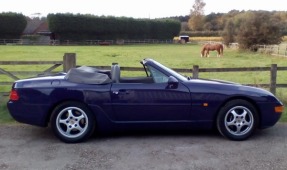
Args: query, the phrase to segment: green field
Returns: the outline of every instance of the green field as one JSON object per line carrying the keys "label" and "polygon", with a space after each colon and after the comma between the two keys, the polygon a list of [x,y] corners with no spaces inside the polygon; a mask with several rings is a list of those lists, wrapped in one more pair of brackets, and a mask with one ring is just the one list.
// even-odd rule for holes
{"label": "green field", "polygon": [[[224,68],[247,67],[266,67],[275,64],[286,67],[287,65],[287,58],[275,56],[266,55],[258,53],[244,52],[231,49],[224,49],[224,57],[218,59],[215,52],[211,52],[209,58],[200,58],[200,46],[188,44],[184,45],[176,44],[166,44],[164,45],[141,45],[109,46],[0,46],[0,61],[62,61],[64,53],[76,53],[77,57],[77,65],[100,66],[109,66],[114,62],[118,62],[121,66],[130,67],[142,67],[139,63],[143,58],[152,58],[169,67],[174,68],[191,68],[195,65],[199,65],[200,68]],[[266,72],[246,72],[214,73],[200,73],[198,77],[216,79],[220,79],[237,82],[245,84],[252,84],[269,83],[270,79],[270,74],[267,70]],[[5,66],[0,65],[0,68],[10,71],[38,71],[42,71],[50,67],[52,65],[22,66]],[[285,103],[287,103],[287,89],[277,89],[277,96]],[[277,83],[287,83],[286,71],[279,71],[277,79]],[[2,114],[6,115],[5,106],[3,106],[5,99],[1,99],[0,122],[1,124]],[[11,79],[4,75],[0,75],[0,81],[12,81]],[[0,87],[0,91],[8,91],[10,87]],[[287,121],[286,110],[282,119],[282,121]],[[127,76],[135,73],[127,72],[123,72],[123,75]],[[189,76],[193,75],[190,73],[183,73]],[[56,70],[61,72],[61,69]]]}

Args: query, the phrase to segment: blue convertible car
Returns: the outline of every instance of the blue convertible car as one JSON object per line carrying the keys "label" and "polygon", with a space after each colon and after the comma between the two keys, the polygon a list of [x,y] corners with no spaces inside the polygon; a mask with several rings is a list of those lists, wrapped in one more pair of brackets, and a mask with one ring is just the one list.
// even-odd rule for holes
{"label": "blue convertible car", "polygon": [[279,119],[283,111],[283,104],[271,93],[262,89],[228,82],[211,80],[195,79],[183,76],[174,71],[151,59],[144,59],[141,63],[143,67],[144,77],[121,77],[119,64],[113,64],[110,70],[101,70],[91,67],[72,68],[69,72],[50,76],[34,78],[16,81],[13,85],[7,105],[11,115],[19,122],[45,127],[50,125],[55,135],[61,140],[68,143],[80,142],[88,139],[96,130],[101,133],[125,130],[160,129],[166,130],[199,129],[216,129],[224,136],[232,140],[244,140],[251,136],[256,129],[261,129],[273,126]]}

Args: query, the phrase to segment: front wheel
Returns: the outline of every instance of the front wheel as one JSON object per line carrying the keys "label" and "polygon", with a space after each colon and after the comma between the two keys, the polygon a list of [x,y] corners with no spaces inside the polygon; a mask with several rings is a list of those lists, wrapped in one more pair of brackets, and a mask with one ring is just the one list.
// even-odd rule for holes
{"label": "front wheel", "polygon": [[54,110],[51,117],[51,127],[56,137],[57,137],[61,140],[67,143],[74,143],[81,142],[87,139],[91,136],[94,131],[95,125],[95,120],[92,114],[88,108],[84,105],[82,103],[74,102],[66,102],[57,106]]}
{"label": "front wheel", "polygon": [[224,106],[220,109],[217,119],[216,124],[217,124],[217,128],[222,135],[232,140],[241,141],[239,140],[244,140],[250,137],[257,127],[258,125],[258,114],[256,108],[250,103],[244,100],[239,99],[237,100],[233,100],[229,102]]}

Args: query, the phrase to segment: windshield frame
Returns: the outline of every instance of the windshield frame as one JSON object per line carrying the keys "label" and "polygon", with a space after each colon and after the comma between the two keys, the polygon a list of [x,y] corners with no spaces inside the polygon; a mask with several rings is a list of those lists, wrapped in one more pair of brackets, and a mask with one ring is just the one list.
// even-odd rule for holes
{"label": "windshield frame", "polygon": [[[169,68],[162,64],[154,60],[150,59],[146,61],[152,61],[150,62],[154,64],[154,66],[152,65],[150,66],[155,67],[156,65],[156,69],[157,69],[164,74],[168,76],[172,76],[176,78],[181,81],[187,81],[188,79],[188,78],[175,71],[174,70]],[[148,64],[148,62],[144,62],[144,64]]]}

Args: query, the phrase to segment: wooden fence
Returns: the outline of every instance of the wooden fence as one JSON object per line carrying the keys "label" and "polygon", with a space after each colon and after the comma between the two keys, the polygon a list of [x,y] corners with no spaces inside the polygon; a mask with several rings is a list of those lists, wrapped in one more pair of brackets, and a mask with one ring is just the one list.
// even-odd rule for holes
{"label": "wooden fence", "polygon": [[[62,71],[67,72],[70,68],[77,67],[76,60],[76,53],[66,53],[63,57],[63,61],[0,61],[0,74],[3,74],[15,80],[20,79],[15,75],[29,75],[34,74],[35,76],[40,75],[44,75],[51,74],[53,70],[57,68],[62,65],[64,70]],[[269,88],[271,93],[276,94],[276,88],[287,88],[287,84],[277,84],[277,75],[278,71],[287,71],[287,67],[279,67],[275,64],[273,64],[269,67],[255,67],[233,68],[201,68],[197,65],[195,65],[191,68],[172,68],[176,71],[182,73],[191,73],[193,78],[199,78],[199,73],[216,72],[253,72],[264,71],[270,73],[270,82],[267,84],[247,84],[245,85],[264,87]],[[38,65],[41,64],[52,64],[52,66],[45,70],[40,72],[22,71],[12,71],[10,72],[1,68],[1,65]],[[138,67],[121,67],[121,71],[142,71],[142,68]],[[3,82],[2,83],[0,79],[0,86],[10,85],[14,82]],[[93,66],[102,69],[110,69],[110,66]],[[7,92],[3,94],[7,94]]]}
{"label": "wooden fence", "polygon": [[[73,53],[66,53],[63,57],[63,61],[0,61],[0,70],[0,75],[4,75],[15,81],[20,79],[19,76],[25,77],[29,77],[34,76],[32,77],[39,76],[43,76],[51,74],[57,68],[61,66],[64,67],[62,71],[67,72],[68,70],[76,65],[76,55]],[[23,65],[27,66],[27,68],[31,66],[32,65],[53,65],[49,67],[49,68],[42,71],[25,71],[21,70],[9,71],[6,69],[1,68],[4,65],[11,65],[9,66]],[[10,86],[14,83],[12,82],[2,81],[0,78],[0,87],[3,86]],[[9,92],[2,92],[1,90],[0,94],[5,95]]]}

